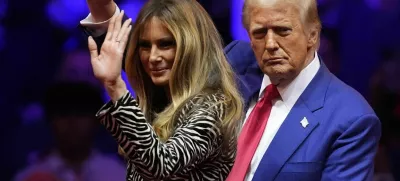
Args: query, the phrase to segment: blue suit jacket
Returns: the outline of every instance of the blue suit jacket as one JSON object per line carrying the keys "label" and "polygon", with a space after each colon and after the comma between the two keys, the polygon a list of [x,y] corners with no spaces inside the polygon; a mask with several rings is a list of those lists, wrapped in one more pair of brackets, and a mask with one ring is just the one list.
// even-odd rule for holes
{"label": "blue suit jacket", "polygon": [[[321,61],[321,67],[316,75],[302,94],[281,126],[262,159],[253,178],[256,181],[289,181],[293,180],[298,181],[328,180],[337,181],[342,180],[346,181],[351,180],[359,181],[372,180],[374,169],[374,159],[381,133],[381,123],[369,105],[360,94],[331,74],[325,65]],[[247,105],[258,93],[261,86],[263,74],[259,69],[249,42],[234,41],[225,48],[228,59],[236,72],[240,81],[240,88]],[[304,128],[300,122],[305,116],[310,124]]]}

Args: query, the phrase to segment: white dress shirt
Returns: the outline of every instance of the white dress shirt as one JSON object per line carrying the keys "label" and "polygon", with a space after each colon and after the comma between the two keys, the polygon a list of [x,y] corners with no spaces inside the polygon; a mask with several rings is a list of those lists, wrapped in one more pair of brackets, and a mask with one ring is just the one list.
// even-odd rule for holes
{"label": "white dress shirt", "polygon": [[[105,21],[101,22],[95,22],[92,17],[91,12],[86,18],[80,21],[80,24],[85,27],[91,30],[92,35],[95,37],[99,36],[103,34],[107,31],[108,27],[108,22],[109,22],[111,18]],[[115,16],[119,15],[120,11],[119,7],[117,5],[116,8],[115,12],[113,16]]]}
{"label": "white dress shirt", "polygon": [[[299,75],[289,84],[285,87],[277,87],[279,93],[281,97],[273,101],[273,106],[265,129],[259,144],[256,150],[246,174],[245,181],[251,181],[255,173],[257,168],[265,153],[277,132],[291,110],[300,96],[314,77],[318,71],[320,67],[320,61],[318,57],[317,53],[315,53],[315,57],[309,65],[301,71]],[[258,100],[262,97],[263,92],[266,87],[271,84],[271,82],[268,76],[264,75],[263,81],[261,87]],[[257,101],[253,101],[250,105],[250,107],[246,114],[246,122],[249,115],[253,109]]]}

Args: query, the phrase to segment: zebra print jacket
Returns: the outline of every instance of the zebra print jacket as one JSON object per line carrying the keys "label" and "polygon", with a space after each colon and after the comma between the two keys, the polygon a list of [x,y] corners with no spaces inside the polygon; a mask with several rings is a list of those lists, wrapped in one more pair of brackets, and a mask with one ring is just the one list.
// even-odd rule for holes
{"label": "zebra print jacket", "polygon": [[97,114],[101,122],[117,141],[126,153],[128,162],[127,179],[129,181],[170,180],[188,180],[192,181],[203,180],[212,181],[225,180],[229,173],[233,164],[236,152],[233,138],[229,146],[230,149],[222,148],[223,140],[220,128],[220,122],[227,105],[221,104],[214,104],[225,98],[221,93],[216,93],[205,95],[197,95],[185,104],[178,114],[177,121],[174,132],[170,138],[165,142],[160,141],[152,127],[144,116],[136,101],[128,91],[120,100],[115,103],[110,102],[103,106]]}

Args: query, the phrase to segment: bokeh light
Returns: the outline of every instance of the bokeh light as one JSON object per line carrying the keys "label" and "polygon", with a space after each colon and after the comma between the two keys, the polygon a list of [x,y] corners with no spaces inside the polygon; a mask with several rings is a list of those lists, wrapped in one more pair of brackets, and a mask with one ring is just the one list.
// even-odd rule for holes
{"label": "bokeh light", "polygon": [[4,49],[5,47],[5,31],[4,26],[3,28],[0,24],[0,51]]}
{"label": "bokeh light", "polygon": [[89,11],[86,4],[86,0],[54,0],[49,2],[47,6],[47,14],[51,22],[56,26],[60,28],[62,28],[66,30],[75,30],[80,20],[84,18],[89,12]]}
{"label": "bokeh light", "polygon": [[120,4],[119,7],[120,9],[125,11],[126,15],[131,18],[134,22],[140,10],[144,4],[144,2],[140,0],[134,0],[136,1],[129,0],[131,1],[126,1]]}
{"label": "bokeh light", "polygon": [[245,0],[232,0],[231,5],[231,35],[234,40],[240,40],[249,41],[249,39],[247,33],[245,29],[242,25],[241,18],[241,14],[244,1]]}
{"label": "bokeh light", "polygon": [[0,0],[0,19],[1,19],[6,15],[7,11],[7,6],[8,8],[7,4],[8,6],[7,0]]}

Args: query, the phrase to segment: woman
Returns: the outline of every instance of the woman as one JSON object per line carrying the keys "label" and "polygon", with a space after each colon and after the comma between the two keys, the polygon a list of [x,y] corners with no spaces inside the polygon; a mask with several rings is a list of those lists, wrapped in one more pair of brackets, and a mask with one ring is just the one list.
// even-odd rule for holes
{"label": "woman", "polygon": [[[113,135],[124,152],[128,162],[128,171],[127,180],[225,180],[233,164],[235,155],[237,130],[242,116],[242,101],[235,85],[233,73],[224,55],[221,40],[217,31],[206,11],[194,0],[150,0],[141,10],[132,28],[129,19],[121,26],[123,11],[110,21],[107,34],[99,54],[94,40],[89,37],[89,47],[91,54],[91,60],[95,76],[102,82],[112,100],[102,108],[97,115],[105,126]],[[127,90],[124,82],[121,77],[121,68],[123,53],[125,49],[131,29],[133,30],[129,42],[128,53],[126,57],[126,71],[130,82],[137,95],[137,99],[133,98]]]}

